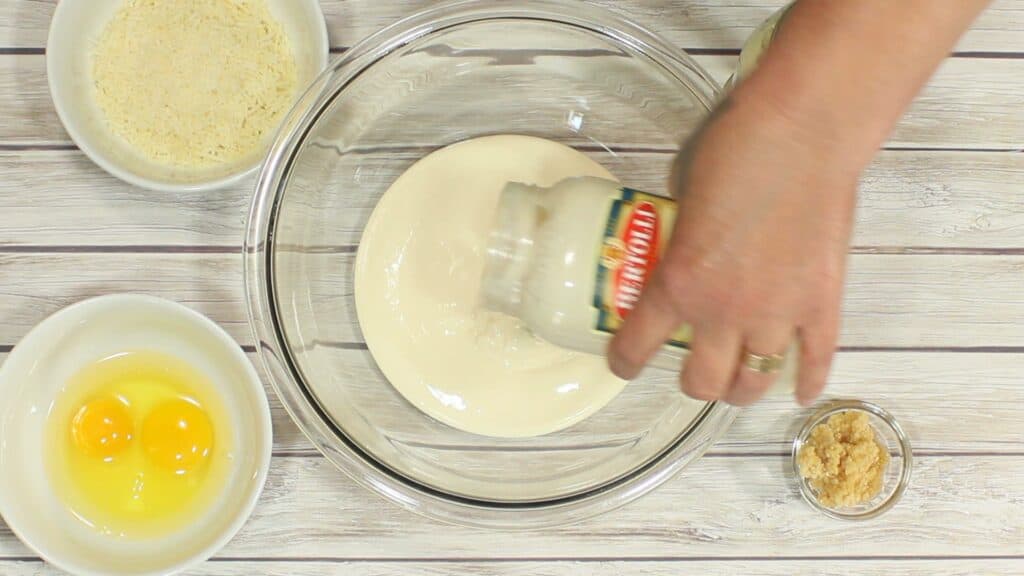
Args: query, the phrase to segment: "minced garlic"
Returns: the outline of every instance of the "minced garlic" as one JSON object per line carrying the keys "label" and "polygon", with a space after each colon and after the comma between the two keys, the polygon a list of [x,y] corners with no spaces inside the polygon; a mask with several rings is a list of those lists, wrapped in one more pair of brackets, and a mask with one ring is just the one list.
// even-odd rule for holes
{"label": "minced garlic", "polygon": [[889,455],[885,447],[878,441],[865,413],[857,411],[846,411],[834,415],[814,428],[798,454],[798,463],[801,473],[809,482],[823,505],[830,507],[852,506],[870,501],[881,491],[884,474],[889,461]]}
{"label": "minced garlic", "polygon": [[264,0],[128,0],[100,35],[93,56],[93,77],[97,102],[113,131],[147,157],[159,163],[188,167],[208,167],[240,161],[257,153],[282,118],[296,91],[296,62],[280,24],[273,19]]}

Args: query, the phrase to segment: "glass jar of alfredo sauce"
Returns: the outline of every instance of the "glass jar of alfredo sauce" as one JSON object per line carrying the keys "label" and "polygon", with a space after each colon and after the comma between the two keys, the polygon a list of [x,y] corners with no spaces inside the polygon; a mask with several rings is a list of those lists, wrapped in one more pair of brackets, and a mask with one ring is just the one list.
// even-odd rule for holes
{"label": "glass jar of alfredo sauce", "polygon": [[[580,177],[563,180],[550,189],[510,182],[502,192],[492,228],[482,282],[482,306],[520,318],[535,335],[561,347],[601,355],[635,304],[665,249],[676,219],[677,206],[674,200],[628,188],[616,182],[593,177]],[[678,328],[649,362],[652,367],[678,371],[687,356],[692,329],[685,325]],[[776,390],[792,390],[796,374],[796,353],[791,348],[776,382]]]}

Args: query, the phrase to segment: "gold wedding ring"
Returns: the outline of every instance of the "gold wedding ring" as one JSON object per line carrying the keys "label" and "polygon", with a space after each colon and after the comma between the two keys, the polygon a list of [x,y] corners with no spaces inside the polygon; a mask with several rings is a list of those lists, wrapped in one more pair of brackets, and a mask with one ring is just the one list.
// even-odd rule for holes
{"label": "gold wedding ring", "polygon": [[784,354],[773,354],[765,355],[749,352],[745,352],[743,359],[743,365],[750,370],[762,374],[776,374],[781,370],[784,364],[785,358]]}

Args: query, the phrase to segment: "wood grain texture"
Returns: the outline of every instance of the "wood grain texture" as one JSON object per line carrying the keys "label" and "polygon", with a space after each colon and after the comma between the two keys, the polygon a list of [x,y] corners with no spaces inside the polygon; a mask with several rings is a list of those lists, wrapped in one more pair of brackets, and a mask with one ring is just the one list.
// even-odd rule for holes
{"label": "wood grain texture", "polygon": [[[874,402],[885,407],[897,417],[911,439],[915,451],[922,454],[957,453],[976,453],[1024,455],[1024,420],[1019,417],[1020,407],[1024,402],[1024,389],[1020,385],[1020,370],[1024,360],[1024,354],[896,352],[840,352],[837,356],[825,398],[857,398]],[[745,454],[782,454],[789,450],[792,438],[811,410],[801,409],[787,396],[770,396],[740,415],[727,434],[709,452],[720,456]],[[317,452],[286,413],[272,389],[257,354],[248,353],[264,382],[273,420],[275,454],[316,456]],[[362,379],[355,373],[350,380],[354,387],[371,390],[375,387],[390,389],[390,385],[375,374],[368,374]],[[0,365],[8,355],[0,352]]]}
{"label": "wood grain texture", "polygon": [[62,142],[67,143],[71,141],[62,126],[50,99],[45,70],[45,57],[41,55],[0,54],[0,143],[15,143],[29,145]]}
{"label": "wood grain texture", "polygon": [[[985,148],[1021,150],[1024,146],[1024,58],[1004,58],[984,59],[954,58],[946,61],[894,131],[888,145],[900,147]],[[0,145],[66,145],[70,143],[52,107],[45,78],[45,59],[41,54],[0,55]],[[720,82],[724,82],[732,72],[735,56],[697,56],[696,60]],[[424,135],[414,143],[431,143],[436,138],[429,123],[424,123]]]}
{"label": "wood grain texture", "polygon": [[[779,558],[775,559],[745,559],[731,560],[683,559],[671,561],[610,561],[568,560],[541,562],[471,562],[449,561],[434,562],[342,561],[269,561],[215,560],[185,574],[189,576],[369,576],[447,576],[454,575],[493,576],[676,576],[683,574],[700,574],[706,576],[848,576],[853,573],[862,576],[966,576],[982,574],[989,576],[1018,576],[1024,572],[1024,559],[858,560],[794,560]],[[0,574],[7,576],[57,576],[64,573],[37,560],[0,561]]]}
{"label": "wood grain texture", "polygon": [[[872,401],[889,409],[902,423],[916,451],[923,454],[975,452],[1024,455],[1024,420],[1018,417],[1024,399],[1024,389],[1020,385],[1020,370],[1024,362],[1024,354],[897,352],[839,352],[825,398],[856,398]],[[791,440],[812,410],[800,409],[788,395],[766,397],[754,408],[743,412],[730,430],[710,451],[716,455],[781,454],[790,450]],[[658,398],[670,403],[676,392],[674,381],[663,382],[656,378],[646,382],[634,382],[619,399],[638,397],[636,403],[617,402],[603,413],[560,436],[567,439],[576,438],[586,443],[592,438],[621,435],[624,430],[635,429],[651,417],[650,405]],[[376,406],[403,403],[376,369],[362,368],[370,362],[368,351],[350,350],[335,352],[343,358],[336,372],[354,392],[355,400],[350,405]],[[425,438],[428,433],[417,433],[417,424],[407,422],[408,412],[397,409],[371,413],[378,429],[396,438]],[[308,445],[284,414],[280,414],[275,401],[275,428],[283,438],[275,444],[280,451],[309,451]],[[442,445],[447,439],[442,433],[428,435]],[[656,396],[654,388],[666,388],[664,395]],[[298,438],[299,445],[287,444]]]}
{"label": "wood grain texture", "polygon": [[[621,510],[574,526],[522,534],[472,530],[440,525],[398,509],[350,481],[315,452],[268,389],[276,435],[270,481],[253,518],[217,560],[189,573],[201,575],[506,575],[731,574],[947,576],[1024,574],[1024,329],[1024,300],[1020,296],[1024,254],[1024,0],[996,0],[967,34],[894,132],[889,146],[912,149],[883,152],[864,177],[854,244],[863,252],[852,257],[843,336],[827,395],[872,400],[892,411],[906,428],[918,457],[910,490],[897,508],[876,521],[857,526],[825,519],[802,503],[789,476],[788,443],[806,413],[783,397],[768,398],[743,414],[708,455],[658,490]],[[87,296],[126,291],[154,294],[184,303],[210,316],[252,350],[242,296],[240,243],[252,182],[216,193],[167,195],[135,189],[103,173],[72,146],[49,101],[42,50],[56,0],[0,0],[0,363],[23,333],[49,313]],[[735,49],[785,0],[594,0],[659,32],[677,45],[703,54],[696,58],[721,83],[732,73]],[[333,45],[337,51],[433,1],[322,0]],[[0,523],[0,575],[51,576],[60,572],[42,563]],[[640,188],[660,188],[668,149],[655,154],[626,152],[617,160],[621,178]],[[353,290],[343,272],[353,255],[333,254],[335,273],[316,280],[342,312]],[[375,373],[359,368],[369,352],[356,349],[352,382],[369,389],[387,386]],[[360,342],[358,328],[342,322],[331,331],[340,340]],[[347,202],[355,218],[366,218],[370,204]],[[434,142],[425,130],[402,145]]]}
{"label": "wood grain texture", "polygon": [[[168,194],[135,188],[103,172],[77,150],[34,150],[30,151],[0,151],[0,214],[4,214],[4,225],[0,227],[0,251],[13,246],[125,246],[202,246],[239,247],[253,188],[252,179],[224,191]],[[854,246],[992,249],[1024,248],[1024,196],[1005,192],[1024,186],[1024,154],[896,151],[882,151],[864,176],[860,196]],[[670,159],[669,153],[620,153],[614,165],[617,176],[632,187],[648,190],[661,190]],[[338,186],[328,202],[316,210],[345,212],[346,218],[331,225],[335,227],[368,217],[373,204],[360,196],[363,188]],[[412,162],[420,153],[367,154],[359,160],[364,172],[402,166],[399,160]],[[599,161],[607,161],[606,154],[589,153]]]}
{"label": "wood grain texture", "polygon": [[[825,398],[857,398],[872,401],[887,408],[898,418],[911,439],[915,452],[922,454],[973,453],[1024,455],[1024,419],[1019,418],[1019,407],[1024,401],[1024,391],[1019,384],[1019,370],[1024,359],[1018,355],[982,353],[949,354],[908,352],[839,352]],[[725,456],[744,454],[781,454],[786,452],[797,429],[811,411],[795,406],[789,397],[767,397],[754,408],[743,412],[723,439],[711,449],[710,454]],[[275,454],[314,456],[318,454],[281,406],[255,353],[248,354],[264,382],[273,420]],[[388,387],[385,381],[372,380],[355,385]],[[7,355],[0,354],[0,364]]]}
{"label": "wood grain texture", "polygon": [[[1024,301],[1019,296],[1024,256],[920,255],[913,256],[864,254],[851,256],[841,344],[845,346],[894,347],[933,347],[1024,346]],[[242,344],[252,344],[242,295],[241,256],[235,254],[87,253],[0,253],[0,278],[18,280],[0,285],[0,344],[13,344],[36,323],[66,305],[91,296],[120,292],[144,293],[176,300],[212,317]],[[351,253],[309,256],[326,275],[310,279],[326,303],[322,311],[338,319],[325,328],[319,339],[337,342],[361,342],[350,308],[351,280],[345,272],[355,258]]]}
{"label": "wood grain texture", "polygon": [[[786,0],[748,0],[738,3],[727,0],[596,0],[592,3],[620,13],[649,28],[657,31],[668,40],[683,48],[722,49],[738,49],[756,26],[784,4]],[[399,2],[375,2],[371,0],[323,0],[322,4],[333,47],[348,47],[373,32],[414,12],[439,3],[435,0],[414,0]],[[957,51],[1024,52],[1024,3],[1020,0],[996,0],[959,43]],[[45,46],[48,27],[57,0],[0,0],[0,13],[10,16],[0,21],[0,48],[41,48]]]}
{"label": "wood grain texture", "polygon": [[[514,559],[742,557],[977,556],[1019,554],[1024,535],[1024,458],[994,456],[918,457],[911,487],[896,507],[879,520],[852,527],[811,510],[800,498],[789,474],[789,458],[778,456],[736,458],[705,457],[653,493],[609,514],[568,527],[513,533],[444,526],[404,511],[359,487],[322,458],[275,457],[266,488],[251,520],[220,555],[231,558],[375,558]],[[6,529],[0,527],[0,558],[30,554]]]}

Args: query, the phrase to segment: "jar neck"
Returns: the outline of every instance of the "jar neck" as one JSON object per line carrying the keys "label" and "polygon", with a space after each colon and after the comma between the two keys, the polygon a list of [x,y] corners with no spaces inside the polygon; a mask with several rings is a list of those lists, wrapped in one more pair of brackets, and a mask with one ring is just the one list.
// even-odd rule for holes
{"label": "jar neck", "polygon": [[546,210],[543,204],[543,188],[510,181],[502,190],[488,240],[481,286],[481,307],[515,316],[519,315],[523,297],[524,285],[532,259],[537,228],[545,216]]}

